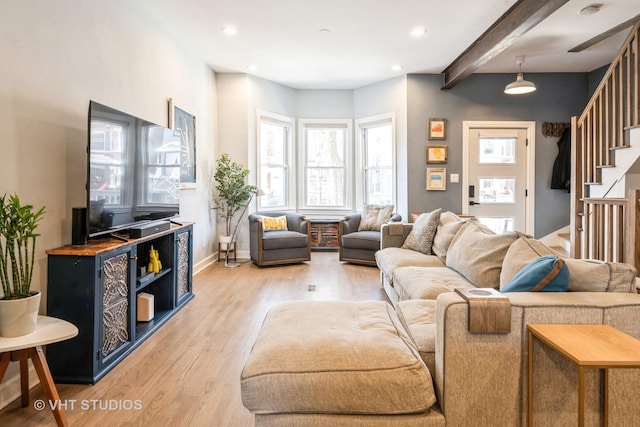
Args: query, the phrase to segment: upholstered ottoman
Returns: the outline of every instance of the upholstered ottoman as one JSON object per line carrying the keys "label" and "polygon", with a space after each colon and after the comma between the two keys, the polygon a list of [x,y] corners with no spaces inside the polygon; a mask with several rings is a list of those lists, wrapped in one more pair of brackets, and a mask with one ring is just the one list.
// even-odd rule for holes
{"label": "upholstered ottoman", "polygon": [[281,304],[271,309],[267,315],[241,375],[241,390],[243,405],[256,414],[256,426],[355,426],[360,425],[383,426],[444,426],[444,418],[435,404],[435,396],[431,376],[414,345],[402,327],[392,307],[387,303],[380,301],[351,302],[345,301],[295,301]]}

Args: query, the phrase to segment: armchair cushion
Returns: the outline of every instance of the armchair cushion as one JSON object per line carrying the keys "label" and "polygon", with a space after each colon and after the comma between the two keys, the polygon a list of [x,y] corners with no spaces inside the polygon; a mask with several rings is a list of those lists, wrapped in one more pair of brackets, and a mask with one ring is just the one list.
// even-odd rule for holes
{"label": "armchair cushion", "polygon": [[358,231],[379,231],[382,225],[390,220],[393,213],[394,205],[364,205]]}
{"label": "armchair cushion", "polygon": [[363,249],[367,250],[376,251],[380,249],[380,236],[379,232],[373,231],[361,231],[361,232],[346,234],[342,236],[342,245],[349,248],[356,249]]}
{"label": "armchair cushion", "polygon": [[417,218],[411,231],[403,243],[402,248],[406,249],[410,249],[429,255],[432,253],[432,247],[433,241],[439,221],[441,212],[441,209],[437,209],[432,212],[422,214]]}
{"label": "armchair cushion", "polygon": [[295,231],[279,230],[274,231],[265,232],[263,236],[263,250],[294,248],[305,247],[307,246],[307,235]]}

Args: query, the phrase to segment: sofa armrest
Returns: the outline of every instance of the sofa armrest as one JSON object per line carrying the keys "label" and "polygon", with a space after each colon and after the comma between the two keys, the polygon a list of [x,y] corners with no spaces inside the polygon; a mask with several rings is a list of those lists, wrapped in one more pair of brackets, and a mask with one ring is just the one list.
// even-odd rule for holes
{"label": "sofa armrest", "polygon": [[[524,292],[503,294],[511,301],[511,332],[507,334],[473,334],[468,331],[468,303],[456,293],[445,293],[438,296],[436,303],[435,371],[433,375],[436,386],[437,398],[448,425],[465,425],[471,418],[476,425],[526,425],[528,393],[527,384],[527,323],[562,323],[607,324],[635,337],[640,337],[640,295],[628,293],[586,292]],[[570,425],[575,423],[575,403],[577,399],[577,371],[574,364],[538,343],[534,345],[534,404],[536,425]],[[640,385],[640,370],[615,369],[610,372],[609,400],[621,405],[610,409],[610,420],[616,420],[615,425],[628,425],[634,417],[640,417],[640,409],[634,404],[627,404],[630,399],[623,397],[631,395]],[[600,402],[601,381],[597,370],[588,370],[585,380],[588,392],[587,401]],[[589,424],[598,424],[599,405],[595,404],[586,415]],[[492,404],[487,405],[489,395]]]}
{"label": "sofa armrest", "polygon": [[410,223],[384,223],[381,228],[381,249],[389,247],[401,247],[414,225]]}

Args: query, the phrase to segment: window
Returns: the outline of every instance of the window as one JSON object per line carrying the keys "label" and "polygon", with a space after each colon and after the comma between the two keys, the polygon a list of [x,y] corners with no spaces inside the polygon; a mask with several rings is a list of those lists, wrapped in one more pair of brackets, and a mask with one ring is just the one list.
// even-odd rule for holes
{"label": "window", "polygon": [[357,122],[358,130],[357,199],[359,203],[372,204],[395,204],[395,123],[393,114],[362,119]]}
{"label": "window", "polygon": [[301,160],[301,178],[303,182],[301,201],[301,208],[324,211],[349,209],[351,205],[350,185],[352,173],[351,161],[351,120],[300,120],[300,131],[302,147]]}
{"label": "window", "polygon": [[259,209],[279,209],[294,207],[293,178],[290,166],[292,155],[293,125],[294,119],[289,117],[263,112],[258,112],[258,162],[259,166],[258,177],[258,186],[265,194],[259,198]]}

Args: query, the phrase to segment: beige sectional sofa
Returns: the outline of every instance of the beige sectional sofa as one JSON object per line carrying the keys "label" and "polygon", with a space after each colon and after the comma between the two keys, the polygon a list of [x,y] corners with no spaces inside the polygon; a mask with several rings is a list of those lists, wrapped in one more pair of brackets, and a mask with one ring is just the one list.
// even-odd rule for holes
{"label": "beige sectional sofa", "polygon": [[[401,247],[413,225],[392,223],[382,227],[382,248],[376,255],[383,286],[393,305],[378,301],[293,301],[273,308],[267,316],[241,377],[242,401],[256,416],[256,426],[527,426],[527,323],[574,323],[607,324],[640,338],[640,296],[635,291],[635,270],[628,265],[567,260],[570,274],[569,292],[517,292],[505,294],[510,302],[510,333],[476,334],[469,332],[469,304],[453,290],[457,288],[500,287],[532,259],[554,252],[538,241],[520,233],[496,235],[473,221],[463,220],[450,213],[441,214],[430,255]],[[554,426],[577,425],[577,368],[538,342],[533,350],[535,425]],[[640,370],[614,369],[609,376],[609,425],[636,426],[640,417],[640,408],[635,398],[640,385]],[[586,425],[601,425],[601,378],[596,370],[586,375]]]}
{"label": "beige sectional sofa", "polygon": [[[381,250],[375,255],[381,273],[381,284],[397,311],[398,317],[412,339],[434,378],[438,401],[447,425],[526,425],[527,401],[526,367],[527,347],[526,325],[532,323],[573,323],[608,324],[640,339],[640,296],[636,292],[634,267],[624,264],[582,260],[564,259],[569,269],[569,292],[524,292],[504,293],[511,303],[511,332],[507,334],[473,334],[468,331],[468,302],[453,290],[457,288],[503,288],[517,272],[537,257],[548,255],[562,256],[537,240],[518,232],[497,235],[473,220],[460,218],[449,211],[441,214],[431,253],[426,254],[401,247],[413,224],[385,225],[381,231]],[[536,425],[574,425],[577,418],[577,371],[572,364],[544,347],[536,347],[534,356],[536,377],[534,392]],[[622,370],[611,371],[616,383],[610,390],[610,400],[618,402],[610,411],[610,425],[636,425],[640,419],[640,409],[628,399],[640,384],[640,371]],[[602,416],[600,412],[600,378],[591,371],[589,403],[589,423],[598,426]]]}

